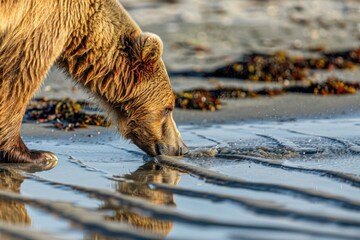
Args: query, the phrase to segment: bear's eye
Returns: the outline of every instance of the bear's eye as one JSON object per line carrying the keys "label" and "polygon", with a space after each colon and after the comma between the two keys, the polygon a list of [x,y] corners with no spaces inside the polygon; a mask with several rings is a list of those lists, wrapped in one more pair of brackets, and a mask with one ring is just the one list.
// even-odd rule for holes
{"label": "bear's eye", "polygon": [[164,114],[166,116],[168,116],[173,110],[173,108],[171,107],[167,107],[166,109],[165,107]]}

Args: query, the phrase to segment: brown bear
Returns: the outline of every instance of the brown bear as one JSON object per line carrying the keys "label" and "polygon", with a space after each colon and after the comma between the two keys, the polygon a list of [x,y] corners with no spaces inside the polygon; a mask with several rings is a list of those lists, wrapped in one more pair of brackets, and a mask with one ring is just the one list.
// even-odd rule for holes
{"label": "brown bear", "polygon": [[55,63],[99,100],[100,104],[106,109],[116,124],[122,136],[130,140],[149,155],[153,156],[161,154],[172,155],[182,155],[188,151],[184,143],[172,117],[172,111],[174,107],[174,96],[164,64],[161,58],[163,45],[159,37],[150,33],[143,33],[117,0],[48,0],[44,1],[30,0],[0,0],[0,162],[41,162],[56,159],[54,154],[43,151],[29,150],[22,141],[20,134],[20,127],[27,104],[42,82],[50,67]]}

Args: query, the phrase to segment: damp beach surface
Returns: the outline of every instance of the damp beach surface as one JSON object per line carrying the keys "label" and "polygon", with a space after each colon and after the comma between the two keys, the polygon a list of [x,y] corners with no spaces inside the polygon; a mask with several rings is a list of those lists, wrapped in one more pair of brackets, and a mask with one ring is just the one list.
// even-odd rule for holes
{"label": "damp beach surface", "polygon": [[188,156],[180,158],[161,156],[151,160],[133,145],[116,137],[111,129],[95,128],[58,134],[50,129],[40,130],[42,134],[30,133],[39,131],[40,126],[25,126],[24,140],[33,148],[48,149],[59,157],[59,163],[51,170],[41,171],[23,166],[1,166],[1,208],[5,233],[17,237],[19,227],[21,231],[20,239],[24,239],[30,234],[35,234],[36,238],[48,236],[61,239],[112,239],[111,237],[130,239],[284,239],[357,239],[360,233],[360,189],[359,164],[360,140],[358,135],[360,118],[332,119],[248,122],[239,124],[221,124],[197,125],[181,124],[179,128],[192,151]]}
{"label": "damp beach surface", "polygon": [[[224,100],[221,110],[213,112],[175,109],[174,117],[185,142],[190,148],[190,154],[182,158],[161,156],[151,159],[135,146],[117,135],[115,128],[90,127],[73,131],[60,131],[51,124],[38,124],[33,121],[23,121],[22,136],[29,148],[51,151],[60,159],[55,167],[47,166],[15,165],[0,164],[0,239],[258,239],[360,239],[360,93],[341,96],[321,96],[308,94],[290,93],[279,96],[229,100]],[[281,49],[293,54],[315,54],[304,49],[324,48],[328,50],[351,49],[359,46],[360,3],[353,1],[257,1],[241,1],[227,0],[216,3],[203,0],[191,1],[127,1],[121,1],[143,30],[158,33],[164,42],[164,58],[175,92],[199,87],[210,89],[220,85],[257,89],[265,87],[279,88],[279,83],[267,83],[215,77],[206,78],[196,73],[214,70],[252,52],[273,53]],[[57,70],[53,68],[37,97],[56,99],[68,97],[77,100],[88,100],[88,96]],[[334,76],[354,82],[360,82],[359,66],[354,70],[311,71],[311,77],[319,81]]]}

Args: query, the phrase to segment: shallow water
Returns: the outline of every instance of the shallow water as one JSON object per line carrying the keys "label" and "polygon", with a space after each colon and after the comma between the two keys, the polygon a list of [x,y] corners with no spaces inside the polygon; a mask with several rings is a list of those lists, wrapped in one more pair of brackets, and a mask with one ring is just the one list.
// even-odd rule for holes
{"label": "shallow water", "polygon": [[303,120],[283,122],[267,122],[201,126],[195,125],[179,126],[185,141],[192,149],[191,154],[183,158],[160,157],[156,159],[149,159],[133,145],[107,134],[93,137],[52,138],[48,139],[24,137],[30,148],[39,148],[53,151],[60,158],[57,166],[47,171],[37,171],[29,166],[0,165],[0,217],[3,221],[0,225],[1,239],[5,237],[23,239],[132,239],[329,239],[357,239],[360,234],[360,156],[360,118],[345,119]]}

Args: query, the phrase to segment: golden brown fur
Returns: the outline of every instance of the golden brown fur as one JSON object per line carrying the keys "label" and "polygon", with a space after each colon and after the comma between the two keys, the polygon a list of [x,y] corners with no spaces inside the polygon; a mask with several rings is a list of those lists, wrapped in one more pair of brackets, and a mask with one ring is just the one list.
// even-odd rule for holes
{"label": "golden brown fur", "polygon": [[156,35],[142,32],[123,7],[115,0],[81,0],[77,1],[65,0],[0,0],[0,161],[21,162],[41,161],[52,156],[45,152],[28,150],[20,136],[20,127],[27,103],[39,87],[48,70],[54,63],[59,66],[98,99],[115,119],[121,133],[150,155],[163,154],[178,155],[187,151],[171,115],[171,111],[174,105],[174,98],[164,64],[161,59],[162,49],[162,42]]}

